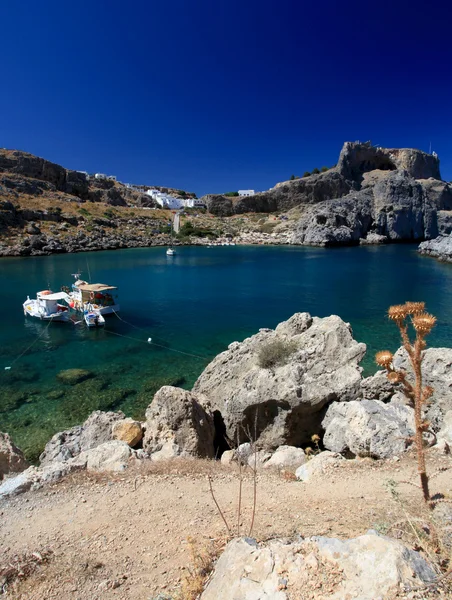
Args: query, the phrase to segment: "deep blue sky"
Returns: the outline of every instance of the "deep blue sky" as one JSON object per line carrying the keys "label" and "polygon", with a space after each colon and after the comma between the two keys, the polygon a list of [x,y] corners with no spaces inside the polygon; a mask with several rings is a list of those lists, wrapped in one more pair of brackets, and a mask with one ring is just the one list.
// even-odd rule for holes
{"label": "deep blue sky", "polygon": [[303,171],[335,163],[344,140],[369,140],[383,146],[416,147],[428,151],[430,142],[440,157],[443,179],[452,180],[452,36],[452,9],[449,2],[325,0],[321,2],[276,0],[78,0],[72,3],[59,0],[25,0],[0,4],[1,40],[0,146],[25,150],[74,169],[115,174],[121,181],[172,186],[201,194],[246,188],[262,190]]}

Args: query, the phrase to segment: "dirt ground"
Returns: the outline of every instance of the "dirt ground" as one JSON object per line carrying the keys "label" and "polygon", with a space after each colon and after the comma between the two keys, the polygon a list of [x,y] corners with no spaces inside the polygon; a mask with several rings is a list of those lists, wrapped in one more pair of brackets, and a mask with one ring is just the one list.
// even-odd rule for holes
{"label": "dirt ground", "polygon": [[[92,475],[81,473],[69,477],[57,484],[0,503],[0,566],[14,563],[17,555],[35,556],[36,570],[24,581],[8,587],[6,597],[31,600],[72,599],[76,600],[115,599],[149,600],[161,594],[170,594],[178,588],[191,563],[188,539],[193,538],[203,546],[211,540],[226,539],[225,527],[211,497],[207,475],[211,474],[214,492],[234,533],[237,529],[238,469],[212,462],[192,460],[178,460],[154,466],[149,460],[121,475]],[[401,482],[397,487],[403,499],[403,508],[388,491],[388,481],[417,481],[413,455],[406,455],[399,460],[375,461],[368,459],[346,461],[309,484],[295,481],[285,472],[260,470],[257,479],[257,503],[253,537],[262,540],[277,537],[324,535],[345,538],[357,536],[372,528],[384,533],[402,516],[404,508],[418,515],[422,508],[420,490]],[[240,533],[247,536],[251,518],[254,478],[249,470],[244,479]],[[432,489],[452,499],[452,471],[443,471],[432,482]],[[431,472],[452,465],[452,459],[429,450],[428,461]]]}

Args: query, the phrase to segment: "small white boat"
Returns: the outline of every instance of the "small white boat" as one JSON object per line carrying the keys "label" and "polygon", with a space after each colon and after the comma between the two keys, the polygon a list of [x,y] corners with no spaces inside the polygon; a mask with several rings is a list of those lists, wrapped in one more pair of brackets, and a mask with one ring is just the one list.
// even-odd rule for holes
{"label": "small white boat", "polygon": [[69,302],[69,296],[64,292],[54,293],[50,290],[44,290],[37,293],[37,299],[31,299],[27,296],[27,300],[23,303],[24,314],[43,320],[66,321],[70,320],[70,317],[67,305],[60,304],[60,301]]}
{"label": "small white boat", "polygon": [[176,253],[175,249],[173,248],[168,248],[166,252],[167,256],[174,256]]}
{"label": "small white boat", "polygon": [[92,304],[86,303],[84,306],[84,319],[86,324],[89,328],[94,327],[100,327],[105,325],[105,320],[101,313],[99,309],[95,309]]}
{"label": "small white boat", "polygon": [[176,254],[176,250],[173,247],[173,239],[174,233],[179,233],[180,229],[180,214],[176,212],[173,217],[171,221],[171,246],[167,249],[166,254],[168,256],[173,256]]}

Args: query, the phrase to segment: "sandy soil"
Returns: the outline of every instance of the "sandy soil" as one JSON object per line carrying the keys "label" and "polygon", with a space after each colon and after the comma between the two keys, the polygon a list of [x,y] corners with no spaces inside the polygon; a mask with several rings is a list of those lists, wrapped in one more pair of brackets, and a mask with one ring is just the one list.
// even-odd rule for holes
{"label": "sandy soil", "polygon": [[[226,467],[217,463],[194,461],[179,461],[153,466],[148,462],[119,476],[78,474],[52,486],[0,503],[0,547],[3,551],[0,565],[13,561],[15,555],[34,552],[41,556],[51,553],[48,563],[38,565],[34,573],[16,587],[10,587],[6,597],[31,600],[71,599],[90,600],[101,599],[147,600],[176,589],[190,566],[189,537],[208,545],[210,539],[225,539],[225,528],[210,495],[207,474],[211,474],[216,496],[235,532],[237,528],[237,506],[238,488],[237,467]],[[414,456],[405,456],[398,461],[349,460],[315,481],[307,484],[295,481],[286,473],[260,471],[257,480],[257,506],[253,536],[260,540],[276,537],[326,535],[344,538],[362,534],[372,527],[384,532],[402,515],[402,508],[387,490],[387,481],[416,481]],[[241,533],[248,534],[252,507],[253,479],[248,471],[243,486]],[[419,490],[403,483],[398,486],[407,508],[418,515],[422,506]],[[452,498],[452,471],[444,471],[433,481],[432,488]],[[428,458],[431,470],[452,465],[452,460],[431,450]]]}

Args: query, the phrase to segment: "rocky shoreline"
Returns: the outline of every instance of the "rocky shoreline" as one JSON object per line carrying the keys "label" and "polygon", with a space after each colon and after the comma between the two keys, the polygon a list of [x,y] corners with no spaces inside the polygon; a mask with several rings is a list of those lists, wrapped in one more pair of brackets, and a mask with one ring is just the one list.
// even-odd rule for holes
{"label": "rocky shoreline", "polygon": [[[212,459],[221,456],[224,462],[236,455],[238,443],[249,449],[251,441],[258,448],[260,464],[286,464],[281,457],[294,467],[306,463],[305,447],[312,444],[313,435],[331,456],[392,458],[404,452],[414,431],[414,410],[405,403],[397,385],[390,384],[382,371],[369,378],[362,378],[360,363],[366,351],[365,345],[355,341],[349,325],[336,316],[322,318],[312,317],[307,313],[298,313],[274,329],[262,329],[254,336],[232,344],[206,367],[191,391],[165,385],[156,393],[146,412],[146,421],[142,423],[129,419],[122,413],[96,411],[80,426],[55,434],[40,457],[40,466],[28,468],[22,454],[5,433],[0,444],[0,477],[7,477],[0,487],[0,498],[58,479],[71,471],[80,469],[122,471],[132,461],[149,459],[155,461],[182,456]],[[425,383],[436,388],[427,412],[433,443],[452,444],[452,348],[430,348],[425,351],[423,364]],[[406,353],[399,349],[394,358],[395,367],[409,369]],[[77,384],[77,369],[60,374]]]}
{"label": "rocky shoreline", "polygon": [[452,262],[452,234],[440,236],[432,240],[429,240],[421,243],[418,250],[420,254],[433,257],[444,262]]}

